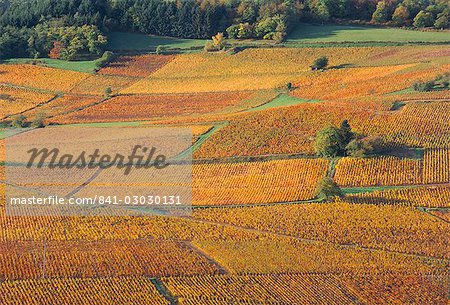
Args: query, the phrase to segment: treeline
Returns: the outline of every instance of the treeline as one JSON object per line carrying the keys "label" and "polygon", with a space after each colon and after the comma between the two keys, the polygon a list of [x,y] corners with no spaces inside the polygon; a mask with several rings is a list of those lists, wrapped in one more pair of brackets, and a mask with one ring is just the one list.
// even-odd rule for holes
{"label": "treeline", "polygon": [[306,0],[306,8],[305,12],[308,18],[314,20],[323,22],[335,19],[366,21],[370,21],[374,23],[394,25],[395,26],[412,26],[420,28],[425,27],[434,27],[440,29],[449,28],[450,24],[450,2],[447,0]]}
{"label": "treeline", "polygon": [[22,27],[20,28],[9,26],[0,27],[0,58],[27,57],[36,58],[49,56],[49,57],[68,60],[73,60],[78,58],[82,55],[93,55],[97,56],[102,54],[108,40],[97,27],[93,25],[71,26],[67,26],[56,21],[52,21],[39,24],[31,28]]}
{"label": "treeline", "polygon": [[[102,52],[105,45],[104,37],[112,30],[129,31],[166,36],[189,38],[209,38],[220,31],[230,38],[252,38],[271,39],[281,41],[298,22],[327,22],[338,19],[404,26],[448,28],[450,24],[450,5],[448,0],[269,0],[0,0],[0,58],[15,56],[47,56],[55,46],[65,58],[72,59],[82,54],[98,54]],[[51,29],[56,26],[63,30]]]}

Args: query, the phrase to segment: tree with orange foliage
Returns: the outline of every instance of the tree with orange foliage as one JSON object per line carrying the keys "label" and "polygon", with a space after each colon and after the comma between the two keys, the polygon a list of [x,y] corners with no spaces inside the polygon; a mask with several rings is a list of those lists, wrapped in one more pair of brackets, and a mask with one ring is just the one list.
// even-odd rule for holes
{"label": "tree with orange foliage", "polygon": [[50,51],[49,53],[49,57],[53,59],[59,59],[61,55],[61,52],[64,48],[63,44],[59,41],[54,41],[53,43],[53,47]]}

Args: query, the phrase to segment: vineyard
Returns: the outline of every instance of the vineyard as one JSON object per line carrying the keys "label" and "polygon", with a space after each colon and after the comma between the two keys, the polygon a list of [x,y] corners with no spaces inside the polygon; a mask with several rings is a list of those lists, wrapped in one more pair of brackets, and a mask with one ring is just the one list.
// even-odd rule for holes
{"label": "vineyard", "polygon": [[90,74],[70,71],[63,71],[46,67],[27,65],[0,65],[0,83],[7,83],[25,87],[41,89],[55,92],[60,91],[69,91],[80,82],[88,78]]}
{"label": "vineyard", "polygon": [[111,99],[99,104],[71,114],[57,119],[54,121],[70,122],[74,123],[79,122],[107,122],[120,120],[127,121],[141,120],[141,121],[170,116],[184,116],[208,113],[221,110],[235,105],[248,97],[250,93],[239,93],[225,93],[213,94],[209,93],[201,94],[184,94],[167,96],[163,95],[120,96]]}
{"label": "vineyard", "polygon": [[153,55],[143,55],[139,56],[122,56],[118,58],[111,63],[106,67],[100,69],[99,73],[107,75],[114,75],[130,77],[145,77],[158,70],[168,63],[173,59],[173,56]]}
{"label": "vineyard", "polygon": [[[410,43],[404,45],[365,43],[347,46],[347,42],[334,45],[288,42],[225,40],[225,51],[207,52],[196,48],[178,49],[156,44],[173,38],[136,34],[135,40],[142,36],[142,49],[124,52],[118,43],[110,62],[51,59],[52,67],[44,61],[0,61],[0,279],[0,304],[80,304],[132,305],[263,304],[284,305],[305,304],[444,305],[448,303],[450,251],[450,89],[446,84],[450,71],[449,44]],[[133,207],[122,215],[95,213],[69,216],[59,213],[40,216],[8,214],[7,191],[26,197],[44,194],[81,198],[115,194],[150,195],[156,189],[174,191],[178,187],[187,189],[189,214],[166,214],[162,208],[146,215],[144,207]],[[138,167],[126,175],[120,167],[52,169],[48,167],[17,172],[25,153],[19,149],[22,142],[34,147],[59,148],[66,153],[103,151],[110,155],[121,153],[126,157],[135,145],[153,146],[156,130],[167,130],[156,139],[172,165],[155,173]],[[319,154],[320,132],[334,126],[337,136],[326,143],[339,148],[335,155]],[[175,144],[172,133],[185,131],[187,141]],[[322,69],[311,66],[324,55],[329,63]],[[370,139],[380,141],[376,150],[362,146]],[[368,151],[352,154],[352,141]],[[93,67],[86,73],[73,71],[77,65]],[[123,40],[129,33],[113,33]],[[344,125],[346,120],[350,128],[346,135]],[[152,40],[152,49],[144,44]],[[179,43],[192,43],[186,38]],[[348,142],[340,144],[348,134]]]}
{"label": "vineyard", "polygon": [[[425,254],[431,256],[448,257],[449,248],[445,241],[450,238],[447,225],[435,219],[423,215],[419,212],[408,207],[387,205],[379,206],[363,204],[355,205],[342,202],[338,202],[327,205],[315,204],[297,206],[257,207],[224,210],[226,209],[215,210],[211,209],[195,211],[193,217],[216,222],[225,222],[238,226],[287,235],[304,239],[317,240],[341,244],[354,244],[363,245],[368,248],[387,249],[393,251],[408,253]],[[408,227],[404,227],[404,223],[409,223]]]}
{"label": "vineyard", "polygon": [[19,113],[36,106],[47,102],[55,96],[53,94],[43,93],[30,90],[21,89],[17,88],[4,86],[0,85],[0,104],[1,108],[0,117],[2,118],[8,115]]}

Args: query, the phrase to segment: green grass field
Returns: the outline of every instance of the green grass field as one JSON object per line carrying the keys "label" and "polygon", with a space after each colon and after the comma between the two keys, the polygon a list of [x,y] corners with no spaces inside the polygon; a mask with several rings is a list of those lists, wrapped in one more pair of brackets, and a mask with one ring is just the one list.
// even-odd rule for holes
{"label": "green grass field", "polygon": [[108,44],[107,49],[114,51],[144,51],[153,50],[160,45],[170,49],[177,48],[182,49],[197,48],[202,47],[206,44],[204,40],[194,39],[186,39],[154,36],[134,33],[112,32],[108,37]]}
{"label": "green grass field", "polygon": [[293,44],[326,43],[343,43],[347,42],[356,43],[368,43],[372,42],[385,43],[406,43],[410,42],[414,43],[423,42],[427,43],[450,42],[450,32],[426,32],[410,30],[389,28],[385,28],[366,26],[338,25],[320,25],[300,24],[289,36],[286,42],[288,45]]}
{"label": "green grass field", "polygon": [[4,63],[17,64],[29,64],[33,62],[33,61],[37,61],[39,65],[60,69],[76,71],[78,72],[93,73],[95,68],[95,61],[69,61],[53,59],[46,58],[42,58],[34,60],[29,58],[19,58],[15,59],[11,59],[3,61]]}
{"label": "green grass field", "polygon": [[303,99],[295,97],[285,94],[282,94],[273,100],[267,103],[254,108],[249,109],[249,111],[258,111],[273,108],[281,107],[285,107],[299,104],[304,103],[311,103],[320,102],[316,100],[311,100]]}

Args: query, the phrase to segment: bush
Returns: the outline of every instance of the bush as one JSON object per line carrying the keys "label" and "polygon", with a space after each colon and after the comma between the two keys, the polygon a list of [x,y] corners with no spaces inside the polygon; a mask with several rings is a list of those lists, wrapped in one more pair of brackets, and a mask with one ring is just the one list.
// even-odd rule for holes
{"label": "bush", "polygon": [[204,49],[205,52],[213,52],[217,51],[217,49],[214,45],[212,41],[207,41],[209,42],[206,42]]}
{"label": "bush", "polygon": [[358,158],[366,157],[370,155],[375,154],[382,152],[384,146],[384,142],[382,138],[378,137],[367,137],[369,138],[356,139],[352,140],[346,147],[346,152],[348,156],[355,157],[360,157]]}
{"label": "bush", "polygon": [[106,66],[115,59],[115,55],[113,52],[109,51],[105,51],[101,57],[95,61],[96,68],[98,69],[102,68]]}
{"label": "bush", "polygon": [[38,114],[33,120],[31,124],[32,127],[35,128],[41,128],[45,127],[45,115],[43,114]]}
{"label": "bush", "polygon": [[324,56],[322,57],[320,57],[315,60],[312,66],[311,65],[312,70],[320,70],[324,69],[328,66],[329,62],[329,61],[328,57]]}
{"label": "bush", "polygon": [[317,197],[325,199],[325,200],[329,200],[336,197],[344,197],[344,194],[341,189],[333,179],[328,177],[325,177],[318,185],[316,191],[316,195]]}
{"label": "bush", "polygon": [[107,87],[105,90],[104,94],[106,98],[109,98],[111,96],[112,92],[112,91],[111,87]]}
{"label": "bush", "polygon": [[23,128],[27,127],[26,117],[23,115],[18,115],[14,117],[12,122],[11,125],[12,127],[17,128]]}
{"label": "bush", "polygon": [[435,86],[436,85],[434,81],[430,81],[428,82],[418,82],[413,84],[413,89],[416,91],[424,92],[428,92],[432,90]]}
{"label": "bush", "polygon": [[158,45],[156,49],[156,53],[157,55],[161,55],[165,53],[165,47],[161,45]]}

